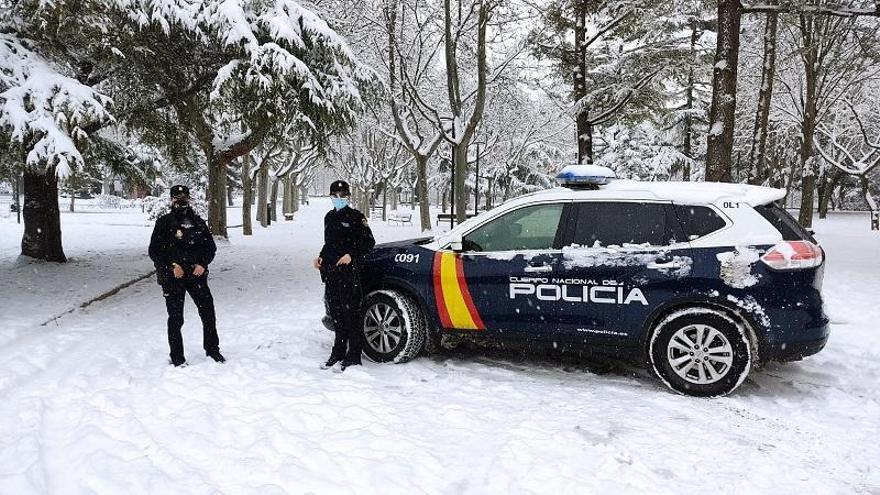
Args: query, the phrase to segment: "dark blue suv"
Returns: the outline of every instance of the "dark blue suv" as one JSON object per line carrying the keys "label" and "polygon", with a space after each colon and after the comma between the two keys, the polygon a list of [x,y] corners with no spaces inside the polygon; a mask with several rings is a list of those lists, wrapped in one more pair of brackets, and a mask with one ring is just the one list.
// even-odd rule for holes
{"label": "dark blue suv", "polygon": [[[811,235],[775,202],[783,197],[784,191],[738,184],[613,181],[606,176],[600,183],[574,184],[517,198],[465,222],[448,232],[434,237],[378,245],[365,262],[363,280],[366,297],[364,308],[365,355],[376,362],[405,362],[448,335],[465,335],[580,348],[644,361],[668,387],[683,394],[715,397],[731,392],[742,383],[751,369],[761,362],[796,360],[820,351],[828,339],[828,319],[822,309],[823,252]],[[579,167],[595,175],[597,167]]]}

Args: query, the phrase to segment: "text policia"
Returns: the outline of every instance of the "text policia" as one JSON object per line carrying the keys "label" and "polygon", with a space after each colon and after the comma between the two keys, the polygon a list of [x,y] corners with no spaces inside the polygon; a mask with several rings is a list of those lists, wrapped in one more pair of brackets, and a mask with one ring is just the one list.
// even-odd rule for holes
{"label": "text policia", "polygon": [[593,280],[577,279],[521,277],[509,277],[509,299],[515,299],[519,297],[533,297],[542,301],[559,301],[589,303],[626,305],[636,303],[649,305],[642,291],[638,288],[627,289],[621,284],[614,280],[603,280],[599,282]]}

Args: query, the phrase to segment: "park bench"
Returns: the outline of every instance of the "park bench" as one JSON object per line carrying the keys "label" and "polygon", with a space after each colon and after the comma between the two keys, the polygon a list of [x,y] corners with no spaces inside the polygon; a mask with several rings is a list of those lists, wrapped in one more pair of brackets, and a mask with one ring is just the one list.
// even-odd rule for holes
{"label": "park bench", "polygon": [[[451,213],[439,213],[436,217],[435,225],[439,225],[443,221],[449,222],[453,217]],[[471,212],[466,213],[466,218],[469,219],[475,216],[475,214]]]}
{"label": "park bench", "polygon": [[399,225],[408,224],[412,225],[412,211],[392,211],[388,217],[387,222],[390,224],[395,223]]}

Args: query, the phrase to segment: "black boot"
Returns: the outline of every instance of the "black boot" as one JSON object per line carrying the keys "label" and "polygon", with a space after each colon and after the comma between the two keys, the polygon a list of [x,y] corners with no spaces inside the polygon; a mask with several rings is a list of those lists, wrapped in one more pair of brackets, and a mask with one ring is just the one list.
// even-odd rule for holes
{"label": "black boot", "polygon": [[215,362],[222,363],[226,361],[222,354],[217,350],[215,351],[211,351],[206,353],[206,355],[214,360]]}
{"label": "black boot", "polygon": [[349,368],[353,366],[359,366],[362,364],[359,362],[350,361],[346,360],[343,360],[340,367],[339,368],[339,372],[342,372]]}
{"label": "black boot", "polygon": [[338,363],[343,360],[341,358],[331,357],[322,365],[321,364],[321,369],[325,369],[324,370],[332,368]]}
{"label": "black boot", "polygon": [[187,365],[185,358],[180,357],[182,358],[172,358],[170,362],[173,366],[178,367],[182,367]]}

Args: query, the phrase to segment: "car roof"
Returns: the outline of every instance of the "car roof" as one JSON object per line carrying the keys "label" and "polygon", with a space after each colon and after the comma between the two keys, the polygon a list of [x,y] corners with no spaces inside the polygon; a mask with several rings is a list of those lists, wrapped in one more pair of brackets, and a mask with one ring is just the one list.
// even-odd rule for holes
{"label": "car roof", "polygon": [[711,182],[688,182],[678,181],[656,182],[615,179],[611,183],[592,190],[559,187],[535,192],[512,199],[492,210],[466,220],[449,231],[438,235],[435,240],[442,243],[454,233],[465,231],[491,218],[516,208],[526,205],[552,201],[581,200],[628,201],[667,201],[684,205],[703,205],[716,204],[720,206],[724,202],[734,202],[754,206],[767,204],[785,197],[785,190],[753,185]]}
{"label": "car roof", "polygon": [[684,182],[680,181],[654,182],[627,180],[614,180],[609,184],[594,190],[575,189],[563,187],[558,187],[525,195],[517,199],[542,200],[571,199],[640,200],[670,201],[676,203],[690,205],[699,205],[714,204],[723,201],[734,201],[754,206],[767,204],[785,197],[785,190],[753,185],[711,182]]}

